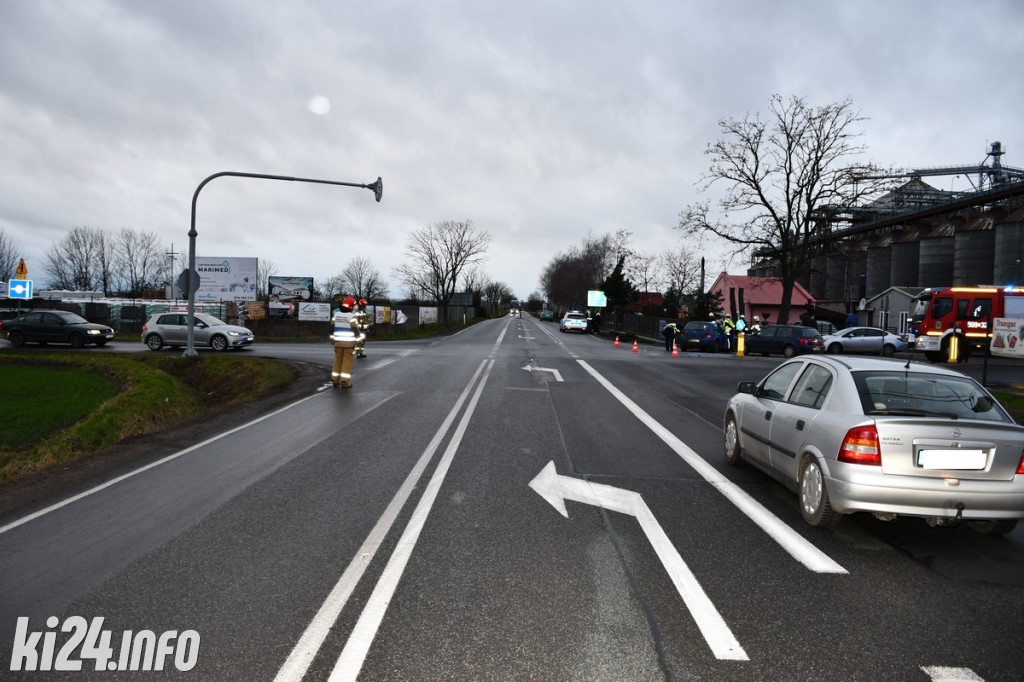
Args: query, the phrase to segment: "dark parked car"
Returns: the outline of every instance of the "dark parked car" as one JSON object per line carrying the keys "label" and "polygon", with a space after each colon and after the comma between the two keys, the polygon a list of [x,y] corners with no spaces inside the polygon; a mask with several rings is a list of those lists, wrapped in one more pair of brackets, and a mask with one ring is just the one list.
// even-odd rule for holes
{"label": "dark parked car", "polygon": [[711,321],[701,321],[691,320],[684,325],[680,334],[680,339],[677,345],[678,349],[684,351],[691,349],[714,352],[729,349],[729,338],[722,325]]}
{"label": "dark parked car", "polygon": [[798,354],[822,352],[824,348],[823,338],[816,328],[794,325],[766,325],[757,334],[745,335],[745,354],[759,353],[763,355],[778,354],[791,358]]}
{"label": "dark parked car", "polygon": [[13,346],[19,347],[28,342],[36,342],[42,345],[53,343],[69,344],[73,347],[80,348],[88,344],[102,346],[114,338],[114,330],[106,325],[91,323],[81,316],[71,312],[58,310],[29,312],[11,320],[0,322],[0,334],[4,335]]}

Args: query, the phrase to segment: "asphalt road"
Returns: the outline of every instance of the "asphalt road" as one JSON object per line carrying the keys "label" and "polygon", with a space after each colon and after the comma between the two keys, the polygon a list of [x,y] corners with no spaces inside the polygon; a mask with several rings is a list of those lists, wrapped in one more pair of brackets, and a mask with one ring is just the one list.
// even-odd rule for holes
{"label": "asphalt road", "polygon": [[[370,343],[356,367],[353,391],[315,390],[298,402],[150,464],[146,469],[0,527],[0,679],[133,679],[145,676],[195,680],[855,680],[1022,679],[1024,653],[1024,528],[999,539],[907,518],[889,524],[856,514],[829,531],[805,526],[791,494],[759,472],[724,465],[721,441],[722,408],[739,379],[759,379],[781,359],[685,353],[676,359],[656,346],[613,346],[608,339],[558,333],[554,324],[512,317],[482,323],[453,336],[416,342]],[[333,352],[326,344],[261,344],[246,352],[302,360],[328,368]],[[145,666],[148,658],[163,672],[118,672]],[[77,661],[85,663],[80,673],[55,670]]]}

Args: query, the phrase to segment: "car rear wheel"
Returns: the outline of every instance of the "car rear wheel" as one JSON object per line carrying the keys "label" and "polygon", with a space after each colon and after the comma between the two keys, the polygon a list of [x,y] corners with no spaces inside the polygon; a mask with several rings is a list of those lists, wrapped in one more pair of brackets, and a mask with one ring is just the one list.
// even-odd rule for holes
{"label": "car rear wheel", "polygon": [[19,331],[14,331],[9,334],[8,339],[12,345],[16,347],[20,347],[24,345],[25,339],[23,333]]}
{"label": "car rear wheel", "polygon": [[882,350],[882,355],[888,357],[892,357],[895,353],[895,347],[891,344],[884,344]]}
{"label": "car rear wheel", "polygon": [[793,358],[797,354],[795,346],[787,345],[783,347],[782,352],[783,356],[787,358]]}
{"label": "car rear wheel", "polygon": [[820,465],[813,457],[808,457],[801,468],[798,490],[800,511],[805,521],[810,525],[817,527],[831,527],[841,520],[842,516],[832,510]]}
{"label": "car rear wheel", "polygon": [[832,343],[828,348],[828,352],[831,354],[839,354],[842,352],[842,348],[841,344],[837,343]]}
{"label": "car rear wheel", "polygon": [[732,466],[739,466],[742,462],[740,454],[740,450],[738,434],[738,428],[734,414],[730,413],[727,415],[724,430],[724,438],[725,458],[727,463]]}
{"label": "car rear wheel", "polygon": [[82,334],[74,333],[69,336],[69,342],[72,348],[80,348],[84,347],[85,343],[85,338]]}
{"label": "car rear wheel", "polygon": [[1014,530],[1018,523],[1017,519],[1000,519],[998,520],[972,521],[968,521],[967,524],[971,529],[982,534],[996,536],[1004,535]]}
{"label": "car rear wheel", "polygon": [[223,351],[227,349],[228,345],[227,338],[221,335],[216,335],[211,339],[210,344],[213,349],[217,351]]}
{"label": "car rear wheel", "polygon": [[163,344],[161,337],[157,334],[151,334],[146,337],[146,345],[150,350],[154,351],[158,351],[162,348]]}

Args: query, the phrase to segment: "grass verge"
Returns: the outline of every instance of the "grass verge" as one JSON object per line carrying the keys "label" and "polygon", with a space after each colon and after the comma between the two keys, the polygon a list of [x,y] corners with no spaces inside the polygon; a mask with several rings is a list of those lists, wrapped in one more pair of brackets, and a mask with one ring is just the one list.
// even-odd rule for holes
{"label": "grass verge", "polygon": [[198,415],[231,407],[266,395],[287,384],[296,376],[292,366],[270,360],[229,355],[205,355],[198,359],[164,355],[68,354],[32,351],[11,351],[0,356],[0,385],[14,389],[0,392],[0,414],[11,415],[0,428],[0,481],[48,469],[94,453],[130,436],[141,435],[172,427]]}

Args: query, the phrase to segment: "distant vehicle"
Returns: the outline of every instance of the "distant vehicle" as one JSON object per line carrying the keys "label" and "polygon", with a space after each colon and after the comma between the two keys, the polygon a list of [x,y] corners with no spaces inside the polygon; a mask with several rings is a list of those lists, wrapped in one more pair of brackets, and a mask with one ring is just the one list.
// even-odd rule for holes
{"label": "distant vehicle", "polygon": [[733,466],[744,460],[778,480],[798,495],[801,515],[810,526],[833,526],[847,513],[868,512],[885,521],[900,516],[922,517],[932,525],[954,525],[962,521],[981,533],[998,535],[1010,532],[1024,516],[1024,426],[1016,424],[999,402],[973,379],[942,366],[912,364],[885,358],[806,356],[785,361],[759,382],[742,381],[726,407],[723,423],[725,460]]}
{"label": "distant vehicle", "polygon": [[542,321],[553,321],[554,317],[553,311],[549,309],[545,309],[540,312],[539,319]]}
{"label": "distant vehicle", "polygon": [[798,354],[822,352],[824,348],[823,338],[815,328],[798,325],[766,325],[757,334],[745,335],[745,354],[759,353],[766,356],[773,353],[782,355],[790,359]]}
{"label": "distant vehicle", "polygon": [[723,326],[717,322],[692,320],[684,324],[680,334],[680,339],[677,343],[678,349],[683,351],[694,349],[703,351],[718,352],[729,348],[729,338]]}
{"label": "distant vehicle", "polygon": [[925,289],[914,298],[908,322],[907,343],[924,352],[927,359],[933,362],[943,361],[949,357],[949,341],[954,331],[967,342],[958,344],[957,361],[965,360],[972,348],[984,350],[991,334],[990,319],[1005,317],[1024,317],[1024,290],[1018,291],[1011,287],[943,287]]}
{"label": "distant vehicle", "polygon": [[[211,315],[203,313],[195,313],[195,321],[193,329],[193,344],[200,346],[207,346],[218,351],[240,348],[254,344],[254,334],[245,327],[230,325]],[[151,316],[141,329],[141,340],[150,350],[158,351],[165,345],[176,348],[188,345],[188,315],[184,313],[163,313]]]}
{"label": "distant vehicle", "polygon": [[825,352],[830,353],[870,353],[891,356],[904,350],[905,344],[899,336],[878,328],[868,327],[849,327],[833,334],[824,336]]}
{"label": "distant vehicle", "polygon": [[563,317],[560,322],[560,332],[578,331],[582,333],[587,333],[588,329],[588,321],[586,316],[583,312],[577,311],[568,311]]}
{"label": "distant vehicle", "polygon": [[101,347],[114,338],[114,330],[106,325],[91,323],[80,315],[67,311],[55,310],[29,312],[11,320],[0,322],[0,333],[16,348],[29,341],[45,345],[51,343],[68,344],[75,348],[81,348],[88,344],[93,344]]}

